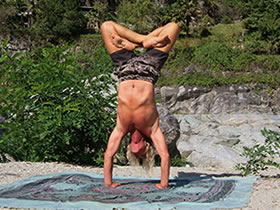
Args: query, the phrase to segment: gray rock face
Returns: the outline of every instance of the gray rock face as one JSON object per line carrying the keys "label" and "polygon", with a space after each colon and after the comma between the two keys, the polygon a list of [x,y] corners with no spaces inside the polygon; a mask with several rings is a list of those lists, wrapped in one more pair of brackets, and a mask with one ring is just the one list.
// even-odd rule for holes
{"label": "gray rock face", "polygon": [[226,114],[235,113],[253,113],[276,114],[280,114],[280,110],[279,106],[280,102],[280,88],[274,92],[274,97],[270,97],[265,91],[263,91],[257,94],[252,87],[234,86],[224,87],[220,87],[215,89],[211,89],[195,87],[189,87],[182,86],[178,87],[161,87],[157,96],[168,108],[172,113],[193,114],[218,114],[222,113]]}
{"label": "gray rock face", "polygon": [[180,130],[179,123],[175,116],[170,113],[166,107],[160,104],[157,104],[157,109],[159,113],[159,116],[160,120],[159,125],[165,137],[169,152],[171,157],[173,157],[179,153],[176,146],[177,141],[179,138],[180,134]]}
{"label": "gray rock face", "polygon": [[[176,113],[175,116],[178,120],[180,125],[180,136],[176,144],[181,156],[186,157],[194,166],[203,167],[233,168],[238,163],[246,161],[241,155],[244,146],[251,147],[255,145],[264,143],[265,139],[261,134],[261,130],[265,128],[280,132],[280,88],[273,92],[268,93],[268,90],[258,88],[232,85],[228,87],[221,87],[213,89],[194,87],[187,87],[183,86],[177,87],[163,87],[156,90],[156,96],[168,109],[172,113]],[[165,135],[168,135],[165,130]]]}
{"label": "gray rock face", "polygon": [[280,132],[280,116],[265,114],[244,114],[202,115],[196,114],[198,115],[175,115],[178,120],[179,120],[181,133],[179,140],[177,142],[177,147],[182,157],[187,157],[188,161],[192,163],[192,165],[199,167],[233,168],[238,163],[246,161],[247,160],[239,155],[243,152],[243,146],[251,147],[257,143],[264,143],[265,138],[261,135],[261,130],[265,128]]}
{"label": "gray rock face", "polygon": [[[18,52],[22,52],[24,54],[29,51],[30,51],[31,45],[31,41],[29,37],[10,37],[10,41],[9,39],[7,46],[8,50],[8,54],[11,56],[12,56]],[[0,41],[3,41],[7,39],[6,37],[0,37]],[[1,49],[1,44],[0,42],[0,51]]]}

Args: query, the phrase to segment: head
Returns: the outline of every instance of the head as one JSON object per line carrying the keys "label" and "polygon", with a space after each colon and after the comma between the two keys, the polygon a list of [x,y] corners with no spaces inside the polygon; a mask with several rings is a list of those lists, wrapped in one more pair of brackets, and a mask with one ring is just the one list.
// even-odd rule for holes
{"label": "head", "polygon": [[132,153],[138,158],[143,157],[145,154],[145,139],[143,135],[137,130],[134,130],[131,134],[129,146]]}
{"label": "head", "polygon": [[154,164],[154,151],[152,145],[151,140],[145,136],[140,132],[137,130],[132,130],[131,135],[130,142],[127,148],[127,157],[129,161],[130,164],[135,166],[139,166],[140,164],[139,163],[141,159],[142,161],[142,165],[144,169],[148,170],[152,168]]}

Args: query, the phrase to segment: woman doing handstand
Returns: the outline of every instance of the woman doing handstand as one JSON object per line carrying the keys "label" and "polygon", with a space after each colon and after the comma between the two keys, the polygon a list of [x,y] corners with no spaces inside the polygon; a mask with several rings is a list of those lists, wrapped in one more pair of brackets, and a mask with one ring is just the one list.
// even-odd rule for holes
{"label": "woman doing handstand", "polygon": [[[160,74],[160,70],[168,57],[168,53],[177,39],[179,33],[179,29],[176,23],[169,23],[153,31],[147,35],[139,34],[124,27],[112,21],[107,21],[102,24],[101,29],[106,48],[113,61],[118,67],[116,71],[119,81],[118,93],[117,122],[116,126],[110,136],[104,158],[104,185],[108,187],[116,187],[121,184],[112,182],[112,175],[113,157],[117,152],[123,137],[131,131],[132,135],[136,132],[151,139],[161,159],[161,178],[160,183],[155,185],[158,189],[164,189],[168,187],[169,169],[170,162],[169,155],[164,135],[159,127],[159,117],[154,100],[154,86]],[[146,53],[142,56],[136,56],[132,51],[139,46],[147,48]]]}

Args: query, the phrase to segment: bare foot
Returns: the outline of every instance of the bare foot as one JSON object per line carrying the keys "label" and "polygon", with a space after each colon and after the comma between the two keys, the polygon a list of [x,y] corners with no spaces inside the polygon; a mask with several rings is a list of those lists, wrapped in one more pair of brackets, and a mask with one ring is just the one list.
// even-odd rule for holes
{"label": "bare foot", "polygon": [[143,43],[143,47],[146,48],[153,48],[157,47],[158,48],[163,47],[169,43],[170,42],[170,38],[169,40],[168,35],[164,35],[166,36],[154,37],[156,36],[150,37],[148,37]]}
{"label": "bare foot", "polygon": [[169,187],[167,186],[163,186],[160,184],[156,184],[156,186],[155,184],[156,188],[161,189],[167,189]]}
{"label": "bare foot", "polygon": [[129,50],[129,51],[133,51],[137,45],[127,40],[122,38],[119,36],[115,34],[113,34],[112,37],[112,42],[116,47]]}
{"label": "bare foot", "polygon": [[111,187],[115,188],[121,185],[119,184],[121,183],[113,183],[109,185],[104,185],[107,187]]}

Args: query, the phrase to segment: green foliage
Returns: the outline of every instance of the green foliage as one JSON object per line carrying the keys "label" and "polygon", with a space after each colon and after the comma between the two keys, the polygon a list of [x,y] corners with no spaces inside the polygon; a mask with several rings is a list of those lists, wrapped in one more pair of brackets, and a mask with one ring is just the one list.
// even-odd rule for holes
{"label": "green foliage", "polygon": [[22,8],[23,2],[22,0],[15,0],[13,1],[1,1],[0,4],[0,33],[3,34],[14,34],[19,31],[23,24],[24,23],[23,16],[19,16],[18,14],[20,11],[21,6]]}
{"label": "green foliage", "polygon": [[247,13],[248,15],[246,19],[244,20],[244,24],[249,33],[254,39],[264,41],[271,44],[270,50],[272,54],[276,54],[280,52],[280,2],[273,0],[249,0],[246,4]]}
{"label": "green foliage", "polygon": [[201,17],[201,13],[199,5],[199,1],[195,0],[190,0],[192,1],[186,0],[181,0],[177,1],[174,1],[170,4],[168,4],[164,11],[162,19],[166,22],[172,21],[177,23],[179,25],[180,29],[182,35],[189,35],[190,33],[190,27],[193,18],[199,18]]}
{"label": "green foliage", "polygon": [[194,56],[193,61],[194,63],[203,65],[206,68],[211,70],[212,71],[223,71],[227,70],[234,71],[238,71],[246,69],[249,64],[255,59],[255,55],[248,53],[246,53],[238,49],[234,49],[230,47],[229,47],[225,44],[211,44],[209,45],[204,45],[200,47],[197,48],[194,52]]}
{"label": "green foliage", "polygon": [[51,41],[56,42],[58,38],[62,37],[65,39],[69,38],[72,36],[80,34],[86,27],[86,19],[78,9],[79,5],[79,0],[59,0],[55,1],[49,0],[45,0],[43,1],[39,1],[36,10],[36,19],[35,23],[31,28],[31,33],[35,34],[37,38]]}
{"label": "green foliage", "polygon": [[191,60],[192,60],[195,48],[193,47],[186,46],[182,45],[179,41],[175,43],[174,48],[169,54],[169,57],[165,65],[165,68],[167,68],[172,71],[174,68],[174,70],[183,69],[188,65],[191,64]]}
{"label": "green foliage", "polygon": [[183,167],[187,165],[187,160],[185,158],[181,158],[177,156],[176,156],[170,159],[170,166],[175,167]]}
{"label": "green foliage", "polygon": [[93,8],[85,14],[85,16],[88,20],[87,21],[87,28],[89,31],[98,32],[100,29],[101,24],[106,20],[113,19],[114,19],[112,13],[111,9],[109,6],[111,1],[109,0],[90,0],[92,1],[87,1],[87,6],[91,6]]}
{"label": "green foliage", "polygon": [[217,23],[221,23],[228,24],[233,22],[234,21],[239,20],[243,17],[242,16],[246,15],[245,11],[244,10],[244,1],[242,0],[218,0],[215,2],[219,5],[219,9],[215,15],[215,19]]}
{"label": "green foliage", "polygon": [[202,39],[189,37],[191,38],[178,39],[173,48],[169,53],[169,57],[162,71],[161,76],[157,82],[157,86],[189,85],[196,85],[210,88],[225,85],[240,84],[264,84],[273,89],[278,88],[280,84],[280,74],[279,70],[280,62],[279,55],[256,55],[252,52],[247,50],[248,48],[248,41],[244,39],[244,32],[245,32],[240,21],[233,24],[221,24],[211,27],[211,35]]}
{"label": "green foliage", "polygon": [[117,14],[117,22],[118,22],[131,29],[140,33],[148,33],[155,28],[159,26],[160,19],[159,14],[159,9],[150,1],[152,0],[132,0],[134,1],[126,0],[122,0],[118,6],[116,10]]}
{"label": "green foliage", "polygon": [[0,142],[0,151],[10,154],[17,160],[24,161],[61,161],[70,163],[98,165],[102,163],[104,151],[106,147],[108,137],[112,130],[114,125],[116,100],[116,94],[111,94],[110,91],[114,86],[110,75],[112,67],[111,61],[106,57],[102,57],[106,51],[103,47],[99,49],[95,60],[89,60],[84,54],[78,55],[72,49],[67,46],[60,47],[54,46],[50,48],[44,48],[35,55],[31,53],[24,55],[16,55],[10,58],[6,53],[2,53],[0,60],[1,65],[0,92],[1,104],[0,115],[7,114],[6,122],[0,127],[5,129],[5,133]]}
{"label": "green foliage", "polygon": [[261,56],[257,56],[256,63],[256,65],[258,68],[262,68],[263,72],[280,72],[280,68],[279,70],[280,64],[280,55],[259,55]]}
{"label": "green foliage", "polygon": [[222,23],[227,24],[231,24],[233,22],[232,18],[228,16],[224,16],[221,21]]}
{"label": "green foliage", "polygon": [[[187,158],[180,158],[180,157],[176,155],[176,156],[170,158],[170,166],[173,167],[184,167],[189,164],[187,160]],[[160,166],[161,162],[159,155],[156,155],[155,158],[155,164],[156,166]]]}
{"label": "green foliage", "polygon": [[242,22],[239,21],[232,24],[219,24],[212,27],[211,28],[210,33],[211,31],[211,36],[206,39],[204,38],[203,40],[205,44],[209,44],[209,42],[214,42],[218,43],[225,42],[232,47],[237,45],[241,43],[244,38],[245,30],[242,25]]}
{"label": "green foliage", "polygon": [[[279,157],[280,159],[280,134],[276,132],[271,130],[263,129],[262,134],[265,138],[265,143],[261,145],[262,144],[258,144],[250,148],[246,147],[244,147],[244,151],[242,155],[248,159],[247,163],[243,163],[236,165],[237,169],[242,171],[243,175],[255,174],[259,174],[260,172],[265,170],[268,169],[268,166],[277,167],[275,168],[280,168]],[[274,159],[278,158],[278,161]]]}
{"label": "green foliage", "polygon": [[175,85],[178,86],[182,85],[189,86],[201,86],[210,88],[228,85],[237,84],[239,85],[244,84],[264,84],[274,89],[279,87],[280,81],[280,73],[255,73],[251,72],[243,73],[234,73],[220,72],[216,73],[210,72],[195,72],[191,73],[179,74],[175,73],[167,76],[162,74],[157,83],[157,86],[161,87],[162,86],[171,86]]}

